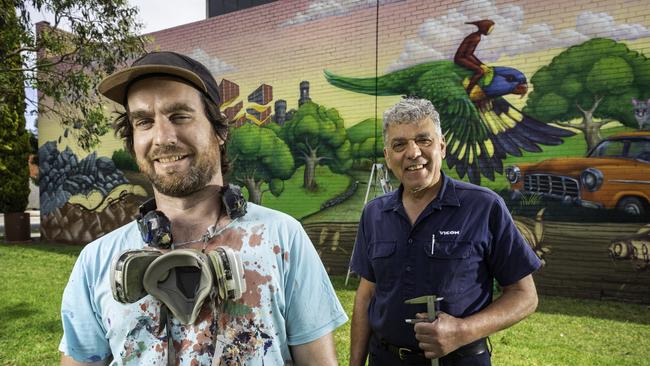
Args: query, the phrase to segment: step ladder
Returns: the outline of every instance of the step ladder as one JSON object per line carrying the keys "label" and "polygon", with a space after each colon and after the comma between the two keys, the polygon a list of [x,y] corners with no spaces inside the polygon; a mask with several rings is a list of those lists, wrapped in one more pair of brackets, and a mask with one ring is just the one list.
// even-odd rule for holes
{"label": "step ladder", "polygon": [[[378,163],[374,163],[372,166],[368,182],[364,200],[363,204],[364,208],[369,199],[371,190],[373,191],[373,198],[377,196],[378,191],[380,190],[381,194],[385,194],[393,190],[392,186],[390,182],[388,170],[384,164]],[[348,267],[345,282],[345,286],[347,286],[350,278],[351,272],[349,264]],[[354,254],[354,247],[352,252]],[[350,261],[352,259],[350,256]]]}

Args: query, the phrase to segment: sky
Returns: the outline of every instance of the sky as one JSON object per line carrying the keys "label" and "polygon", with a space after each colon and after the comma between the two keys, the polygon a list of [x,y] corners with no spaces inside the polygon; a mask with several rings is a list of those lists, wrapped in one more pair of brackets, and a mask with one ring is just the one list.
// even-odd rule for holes
{"label": "sky", "polygon": [[[178,7],[178,0],[130,0],[129,3],[139,9],[139,19],[143,26],[142,33],[145,34],[205,19],[206,17],[206,4],[205,0],[183,0],[183,6]],[[31,14],[34,23],[44,20],[52,22],[53,16],[38,11],[32,9]],[[36,116],[28,110],[26,114],[26,127],[31,130],[35,131]],[[28,98],[36,101],[36,90],[27,87],[26,92]]]}

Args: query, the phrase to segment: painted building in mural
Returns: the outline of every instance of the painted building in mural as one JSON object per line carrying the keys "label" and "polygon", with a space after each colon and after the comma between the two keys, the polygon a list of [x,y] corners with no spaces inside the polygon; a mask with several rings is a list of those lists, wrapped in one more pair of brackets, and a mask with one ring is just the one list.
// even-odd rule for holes
{"label": "painted building in mural", "polygon": [[[336,1],[279,1],[150,34],[152,50],[170,50],[190,55],[204,63],[219,82],[226,114],[232,121],[228,155],[235,165],[227,179],[244,187],[248,199],[288,213],[301,220],[331,273],[345,273],[363,203],[396,182],[383,173],[382,111],[405,95],[430,99],[439,110],[448,147],[445,169],[447,175],[491,188],[505,199],[520,230],[546,265],[535,277],[541,293],[650,302],[650,37],[650,9],[644,1],[591,2],[478,0],[474,1],[382,0],[378,2],[340,0]],[[52,241],[85,243],[132,219],[138,205],[153,192],[120,141],[108,133],[94,151],[85,151],[47,115],[39,120],[39,146],[42,237]],[[120,110],[112,104],[106,111]]]}

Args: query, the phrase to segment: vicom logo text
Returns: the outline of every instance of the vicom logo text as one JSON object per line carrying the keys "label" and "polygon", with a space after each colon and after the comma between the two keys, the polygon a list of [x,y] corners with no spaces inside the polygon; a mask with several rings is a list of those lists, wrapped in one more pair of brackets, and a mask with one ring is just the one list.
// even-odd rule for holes
{"label": "vicom logo text", "polygon": [[460,233],[460,231],[439,231],[439,234],[442,235],[459,235]]}

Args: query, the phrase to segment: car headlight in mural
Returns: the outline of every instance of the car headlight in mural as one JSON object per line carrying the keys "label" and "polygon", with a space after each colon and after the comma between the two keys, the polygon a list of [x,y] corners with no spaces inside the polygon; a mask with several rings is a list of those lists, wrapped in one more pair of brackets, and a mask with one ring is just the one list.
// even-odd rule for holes
{"label": "car headlight in mural", "polygon": [[582,172],[580,177],[580,181],[583,186],[590,191],[595,191],[599,189],[603,182],[603,175],[601,171],[597,169],[593,168],[589,168]]}
{"label": "car headlight in mural", "polygon": [[506,178],[507,178],[510,183],[516,183],[519,181],[521,174],[520,168],[518,166],[514,165],[515,166],[508,166],[505,171]]}

